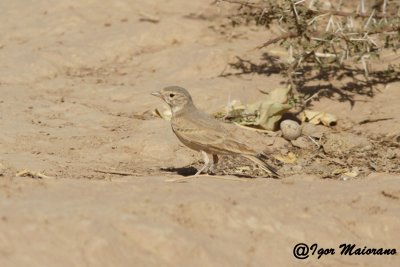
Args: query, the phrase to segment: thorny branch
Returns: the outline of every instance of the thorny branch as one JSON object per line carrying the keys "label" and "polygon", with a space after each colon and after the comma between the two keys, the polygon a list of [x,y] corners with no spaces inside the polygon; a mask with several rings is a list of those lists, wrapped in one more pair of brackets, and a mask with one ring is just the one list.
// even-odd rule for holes
{"label": "thorny branch", "polygon": [[[334,9],[326,9],[322,1],[306,0],[265,0],[257,2],[251,2],[243,0],[219,0],[221,1],[239,5],[238,13],[231,16],[234,25],[253,22],[263,27],[277,29],[283,33],[255,47],[261,49],[273,44],[278,44],[288,50],[288,59],[269,66],[274,70],[279,69],[288,78],[288,82],[299,92],[314,78],[327,80],[349,77],[353,78],[353,83],[349,83],[348,87],[356,88],[360,85],[360,91],[366,90],[368,95],[373,95],[372,87],[376,84],[392,82],[400,80],[400,64],[387,64],[387,70],[371,71],[370,66],[371,60],[379,58],[383,53],[395,53],[400,47],[400,6],[388,6],[393,3],[384,0],[378,5],[367,7],[364,2],[366,0],[360,0],[357,9],[353,3],[342,4],[342,0]],[[238,62],[238,66],[244,66],[242,62]],[[354,8],[354,12],[348,11]],[[311,96],[316,92],[310,92]],[[340,95],[347,95],[345,92]],[[341,10],[344,7],[346,11]]]}
{"label": "thorny branch", "polygon": [[[352,16],[356,18],[367,18],[371,15],[366,12],[348,12],[336,10],[319,9],[319,10],[309,8],[307,9],[315,15],[331,15],[348,17]],[[263,10],[269,6],[266,5],[249,2],[244,0],[221,0],[219,1],[231,3],[258,9]],[[375,18],[392,18],[397,17],[396,15],[392,15],[388,14],[385,12],[380,12],[375,14],[374,15]]]}

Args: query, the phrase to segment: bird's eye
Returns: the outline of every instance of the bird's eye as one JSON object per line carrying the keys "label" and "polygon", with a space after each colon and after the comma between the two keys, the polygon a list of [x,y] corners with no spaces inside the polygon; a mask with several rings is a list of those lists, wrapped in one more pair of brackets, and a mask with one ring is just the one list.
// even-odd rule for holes
{"label": "bird's eye", "polygon": [[172,98],[176,95],[172,93],[171,93],[168,95]]}

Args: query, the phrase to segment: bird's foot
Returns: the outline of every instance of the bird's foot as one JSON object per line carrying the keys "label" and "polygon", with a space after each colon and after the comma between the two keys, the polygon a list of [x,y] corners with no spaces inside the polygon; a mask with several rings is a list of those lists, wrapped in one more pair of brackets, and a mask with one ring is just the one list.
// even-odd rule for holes
{"label": "bird's foot", "polygon": [[197,172],[194,176],[197,176],[203,173],[206,174],[210,175],[214,175],[216,174],[215,169],[215,164],[209,163],[210,164],[206,164],[199,170]]}

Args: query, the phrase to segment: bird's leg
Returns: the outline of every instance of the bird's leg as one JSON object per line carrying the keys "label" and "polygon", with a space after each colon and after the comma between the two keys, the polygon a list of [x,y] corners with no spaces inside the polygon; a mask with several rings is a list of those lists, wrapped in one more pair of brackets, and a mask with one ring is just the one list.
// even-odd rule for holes
{"label": "bird's leg", "polygon": [[203,166],[200,170],[199,169],[195,175],[196,176],[200,174],[204,171],[208,171],[210,167],[210,160],[206,152],[202,151],[201,152],[204,160],[204,164]]}
{"label": "bird's leg", "polygon": [[217,154],[213,154],[213,163],[216,165],[219,161],[219,159]]}
{"label": "bird's leg", "polygon": [[208,173],[209,173],[213,174],[216,166],[218,162],[219,158],[218,160],[218,155],[216,154],[210,154],[208,155],[211,159],[212,157],[212,160],[210,164],[208,169]]}

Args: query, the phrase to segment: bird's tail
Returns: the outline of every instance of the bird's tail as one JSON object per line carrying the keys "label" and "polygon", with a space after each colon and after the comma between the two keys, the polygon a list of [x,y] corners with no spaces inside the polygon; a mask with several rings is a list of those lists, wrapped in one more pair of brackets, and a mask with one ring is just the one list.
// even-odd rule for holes
{"label": "bird's tail", "polygon": [[279,178],[279,174],[278,174],[276,169],[268,163],[266,161],[267,158],[266,155],[261,153],[262,154],[252,155],[241,155],[248,159],[254,162],[255,163],[262,169],[268,173],[272,174],[275,177]]}

